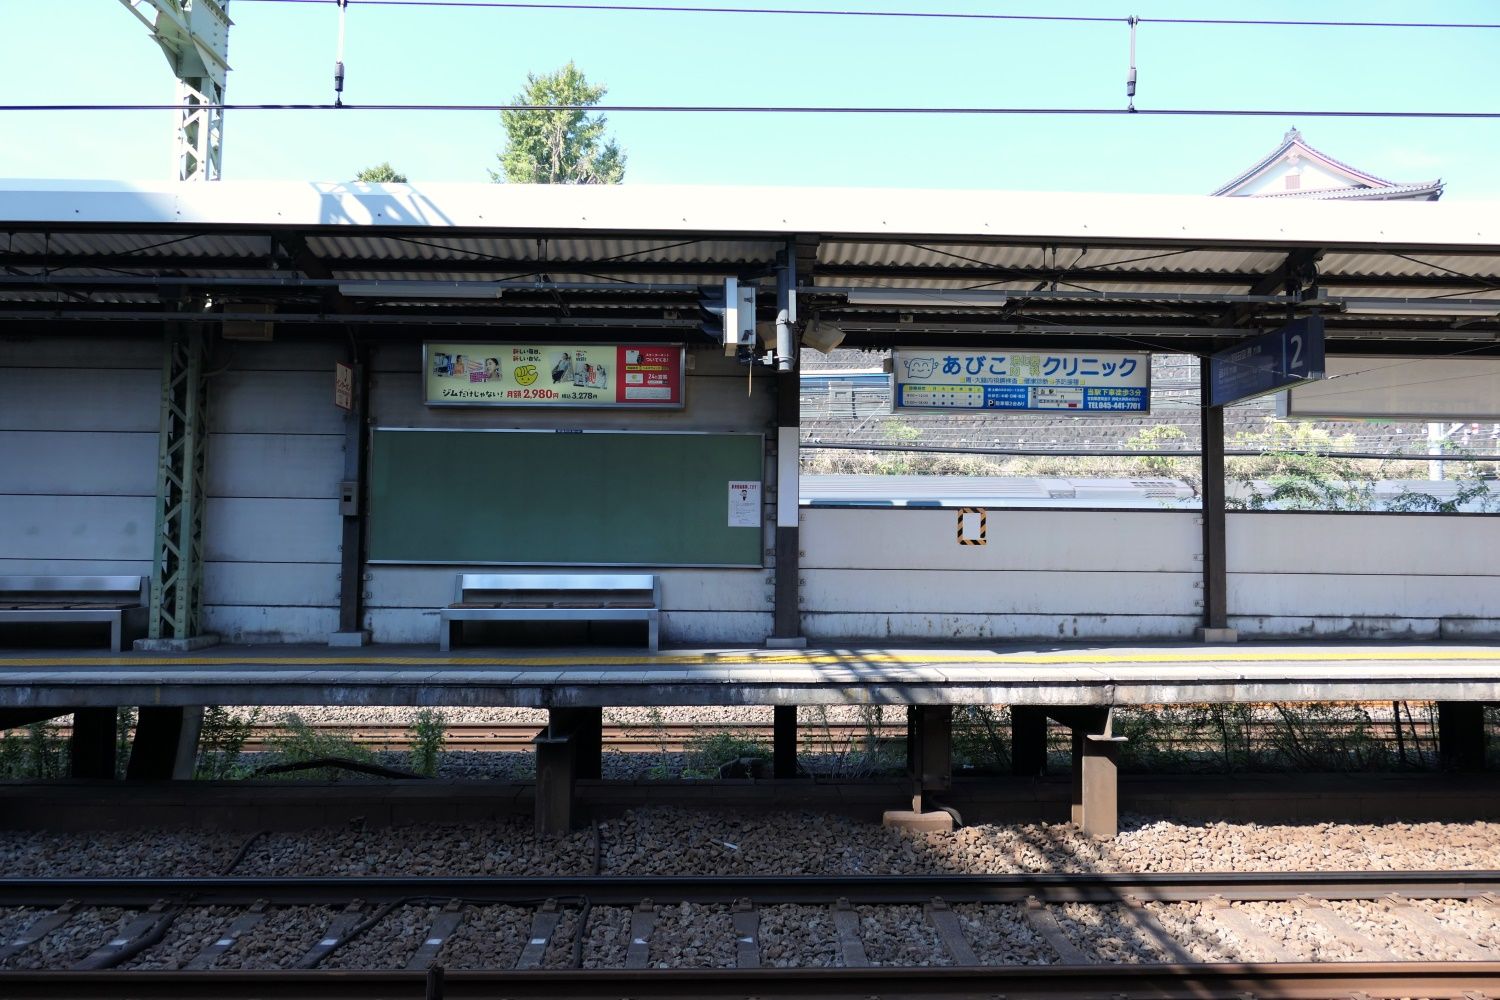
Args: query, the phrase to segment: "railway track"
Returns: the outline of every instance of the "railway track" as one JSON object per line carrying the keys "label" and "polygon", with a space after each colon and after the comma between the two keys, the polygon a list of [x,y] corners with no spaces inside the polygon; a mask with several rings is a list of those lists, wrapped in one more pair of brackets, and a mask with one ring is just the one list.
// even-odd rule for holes
{"label": "railway track", "polygon": [[[45,997],[410,998],[902,997],[1217,998],[1473,998],[1500,994],[1500,959],[1494,934],[1466,935],[1454,914],[1471,911],[1487,924],[1500,925],[1500,872],[1308,873],[821,877],[743,877],[2,879],[0,891],[0,996],[22,1000]],[[1266,906],[1342,945],[1354,961],[1310,961],[1253,916]],[[791,909],[828,938],[817,949],[834,958],[819,967],[776,967],[781,920]],[[1206,941],[1184,932],[1183,913],[1207,914],[1206,921],[1235,935],[1252,961],[1204,961]],[[68,968],[18,969],[50,940],[89,922],[106,913],[102,934],[76,938]],[[897,915],[915,921],[905,933],[930,945],[929,962],[892,964],[881,929]],[[133,971],[173,943],[173,926],[196,921],[200,929],[176,971]],[[705,939],[704,952],[664,969],[660,942],[686,926]],[[996,961],[992,925],[1033,943],[1025,961]],[[280,968],[254,971],[256,942],[271,939],[287,957]],[[468,924],[480,927],[487,954],[457,954]],[[1390,925],[1382,929],[1349,917],[1347,906],[1366,906]],[[1137,947],[1136,957],[1122,960],[1109,943],[1123,936]],[[1444,961],[1412,960],[1423,947],[1446,953]],[[1102,937],[1089,930],[1096,918],[1119,930]],[[370,960],[340,968],[362,946]]]}

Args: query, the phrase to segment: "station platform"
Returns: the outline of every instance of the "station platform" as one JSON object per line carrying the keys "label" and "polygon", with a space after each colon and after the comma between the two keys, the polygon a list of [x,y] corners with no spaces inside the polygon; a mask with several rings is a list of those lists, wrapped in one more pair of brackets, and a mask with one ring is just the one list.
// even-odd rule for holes
{"label": "station platform", "polygon": [[874,704],[901,705],[1003,704],[1057,707],[1097,707],[1154,704],[1395,700],[1500,703],[1500,644],[1380,643],[946,646],[921,648],[879,647],[780,650],[729,648],[650,651],[612,648],[470,648],[447,655],[428,647],[219,646],[187,653],[135,652],[102,655],[91,651],[18,649],[0,650],[0,708],[89,707],[93,706],[310,705],[510,706],[544,708],[617,706]]}

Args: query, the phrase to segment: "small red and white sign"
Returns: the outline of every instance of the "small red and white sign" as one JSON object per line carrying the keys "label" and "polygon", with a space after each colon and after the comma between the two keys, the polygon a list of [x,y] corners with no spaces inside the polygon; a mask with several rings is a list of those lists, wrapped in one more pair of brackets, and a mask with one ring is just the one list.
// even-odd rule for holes
{"label": "small red and white sign", "polygon": [[336,361],[335,372],[335,388],[334,399],[335,405],[347,411],[351,411],[353,403],[353,389],[354,383],[352,367]]}

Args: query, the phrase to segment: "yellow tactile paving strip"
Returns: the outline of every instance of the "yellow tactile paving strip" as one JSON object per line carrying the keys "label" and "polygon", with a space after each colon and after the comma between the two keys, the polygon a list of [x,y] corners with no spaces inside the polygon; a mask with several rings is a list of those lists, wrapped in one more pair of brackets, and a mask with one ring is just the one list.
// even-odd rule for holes
{"label": "yellow tactile paving strip", "polygon": [[10,668],[123,667],[317,667],[355,669],[369,667],[441,667],[590,668],[620,666],[633,668],[752,666],[900,666],[911,667],[952,665],[1037,666],[1233,663],[1245,664],[1370,662],[1395,663],[1458,662],[1500,662],[1500,648],[1386,650],[1378,649],[1290,649],[1257,651],[1208,649],[1201,652],[1135,650],[1040,653],[1010,653],[979,650],[964,652],[932,652],[858,651],[690,653],[637,656],[355,656],[237,656],[121,657],[106,656],[0,657],[0,671]]}

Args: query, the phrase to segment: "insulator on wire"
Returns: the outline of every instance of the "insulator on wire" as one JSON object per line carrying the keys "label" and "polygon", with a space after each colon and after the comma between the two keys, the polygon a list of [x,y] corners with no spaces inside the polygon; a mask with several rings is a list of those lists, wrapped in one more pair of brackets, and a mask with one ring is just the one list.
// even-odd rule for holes
{"label": "insulator on wire", "polygon": [[342,107],[342,95],[344,87],[345,70],[343,58],[345,39],[346,16],[348,0],[338,0],[339,20],[337,50],[334,77],[335,107]]}
{"label": "insulator on wire", "polygon": [[1136,110],[1133,103],[1133,99],[1136,93],[1137,85],[1136,52],[1136,28],[1140,19],[1133,15],[1127,18],[1130,30],[1129,57],[1129,65],[1126,83],[1127,109],[1132,112]]}

